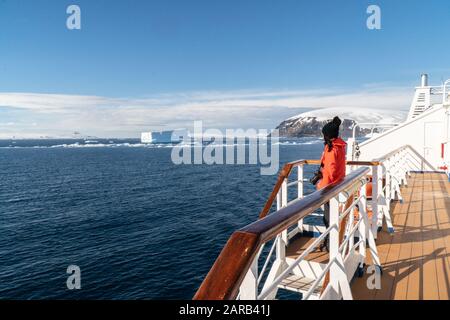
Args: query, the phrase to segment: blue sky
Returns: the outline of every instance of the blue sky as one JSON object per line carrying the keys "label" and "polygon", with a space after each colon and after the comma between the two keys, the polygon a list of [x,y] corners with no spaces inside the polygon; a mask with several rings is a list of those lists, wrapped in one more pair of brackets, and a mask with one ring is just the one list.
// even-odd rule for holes
{"label": "blue sky", "polygon": [[[193,119],[204,119],[217,127],[222,124],[210,114],[215,114],[214,105],[221,101],[238,100],[247,120],[238,123],[242,126],[271,126],[302,109],[323,107],[309,99],[316,97],[320,101],[324,96],[346,94],[360,98],[361,107],[374,107],[374,103],[365,104],[363,94],[376,88],[381,91],[398,92],[404,100],[387,103],[380,94],[378,102],[390,107],[407,108],[406,97],[422,72],[430,72],[434,83],[450,77],[448,58],[450,42],[441,35],[450,29],[450,2],[446,0],[405,0],[385,1],[345,0],[311,1],[289,0],[207,0],[160,0],[156,1],[132,0],[0,0],[0,106],[0,129],[11,133],[28,131],[37,134],[63,134],[63,130],[81,130],[91,134],[114,136],[136,135],[143,128],[182,126]],[[366,10],[369,4],[378,4],[382,11],[382,30],[376,31],[366,29]],[[134,119],[128,123],[117,121],[107,128],[83,127],[83,121],[114,116],[115,112]],[[81,7],[82,30],[66,29],[66,9],[72,3]],[[260,100],[272,106],[260,122],[252,121],[252,114],[258,110]],[[293,91],[301,97],[308,96],[309,105],[301,101],[283,104],[285,93]],[[158,119],[159,111],[175,107],[170,114]],[[67,122],[60,127],[51,126],[52,122],[59,121],[58,114]],[[78,117],[88,106],[96,112]],[[168,125],[170,117],[179,114],[180,120]],[[80,103],[63,105],[67,98]],[[228,113],[227,103],[222,104],[221,112]],[[278,98],[266,100],[267,92]],[[147,108],[149,120],[136,121],[145,118]],[[183,106],[184,113],[174,112]],[[198,109],[199,97],[204,104]],[[54,94],[65,96],[59,100]],[[241,112],[233,109],[233,116]],[[186,111],[191,106],[192,114]]]}

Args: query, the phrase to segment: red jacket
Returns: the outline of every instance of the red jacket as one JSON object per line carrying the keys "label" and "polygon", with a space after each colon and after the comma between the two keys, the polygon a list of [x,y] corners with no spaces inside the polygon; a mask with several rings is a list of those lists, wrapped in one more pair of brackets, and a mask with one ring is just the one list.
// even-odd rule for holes
{"label": "red jacket", "polygon": [[328,145],[326,145],[321,159],[323,166],[321,170],[323,177],[319,182],[317,186],[319,190],[327,186],[344,178],[346,174],[346,148],[347,144],[340,138],[332,139],[332,144],[333,146],[331,151],[328,151]]}

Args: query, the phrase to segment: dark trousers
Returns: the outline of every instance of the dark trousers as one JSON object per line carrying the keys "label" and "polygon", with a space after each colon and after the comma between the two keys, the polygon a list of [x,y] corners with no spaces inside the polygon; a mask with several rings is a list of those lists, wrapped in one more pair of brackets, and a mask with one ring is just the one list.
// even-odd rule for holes
{"label": "dark trousers", "polygon": [[324,210],[323,221],[325,225],[326,228],[330,227],[329,226],[330,209],[330,204],[329,202],[324,205]]}
{"label": "dark trousers", "polygon": [[[326,229],[330,228],[329,227],[330,213],[330,204],[329,202],[324,205],[324,210],[323,221]],[[329,249],[329,235],[327,235],[324,240],[324,244],[326,247],[328,251]]]}

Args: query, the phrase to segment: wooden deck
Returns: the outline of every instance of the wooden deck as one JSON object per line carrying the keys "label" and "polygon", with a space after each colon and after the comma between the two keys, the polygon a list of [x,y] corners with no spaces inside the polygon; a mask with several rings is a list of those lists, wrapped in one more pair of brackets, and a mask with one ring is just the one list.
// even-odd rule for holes
{"label": "wooden deck", "polygon": [[[289,245],[286,250],[286,257],[294,260],[304,252],[316,239],[309,237],[298,237],[292,241]],[[322,252],[318,249],[316,249],[307,256],[307,260],[319,263],[327,264],[329,260],[329,255],[326,250]]]}
{"label": "wooden deck", "polygon": [[390,300],[420,300],[424,299],[441,300],[448,300],[450,295],[450,185],[445,174],[429,173],[423,174],[414,174],[408,180],[408,187],[402,188],[403,203],[394,202],[391,208],[395,234],[389,235],[385,230],[379,233],[377,243],[378,250],[383,268],[383,274],[381,278],[381,290],[369,290],[366,285],[367,275],[362,278],[355,278],[352,283],[352,292],[355,299],[369,300],[373,299]]}

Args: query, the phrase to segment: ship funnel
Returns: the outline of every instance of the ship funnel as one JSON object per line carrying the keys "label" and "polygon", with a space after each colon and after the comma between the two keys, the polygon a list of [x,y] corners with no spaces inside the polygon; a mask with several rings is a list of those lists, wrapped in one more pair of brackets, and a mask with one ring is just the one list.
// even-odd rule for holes
{"label": "ship funnel", "polygon": [[428,85],[428,74],[422,74],[421,77],[421,87],[427,87]]}

